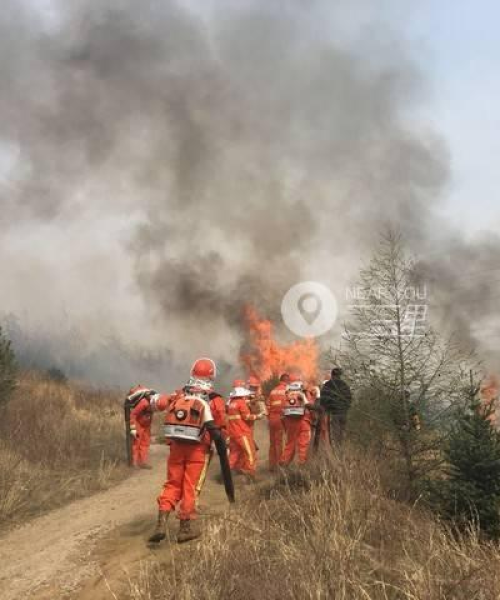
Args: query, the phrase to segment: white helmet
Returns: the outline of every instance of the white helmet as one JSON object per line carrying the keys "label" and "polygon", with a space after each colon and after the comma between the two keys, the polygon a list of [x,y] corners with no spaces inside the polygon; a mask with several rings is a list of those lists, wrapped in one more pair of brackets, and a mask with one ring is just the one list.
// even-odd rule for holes
{"label": "white helmet", "polygon": [[243,380],[235,380],[233,384],[233,389],[230,393],[230,398],[243,398],[251,396],[253,394],[251,390],[247,389]]}

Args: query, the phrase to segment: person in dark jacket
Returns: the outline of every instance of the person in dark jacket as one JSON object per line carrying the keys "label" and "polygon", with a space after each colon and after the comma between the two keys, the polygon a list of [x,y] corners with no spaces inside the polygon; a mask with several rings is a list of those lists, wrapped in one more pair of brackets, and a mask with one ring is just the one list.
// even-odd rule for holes
{"label": "person in dark jacket", "polygon": [[320,405],[326,412],[329,418],[329,435],[332,446],[336,444],[341,444],[343,440],[347,419],[347,414],[351,404],[352,396],[350,388],[345,381],[341,379],[342,371],[337,365],[331,370],[331,379],[325,382],[321,390],[320,399]]}

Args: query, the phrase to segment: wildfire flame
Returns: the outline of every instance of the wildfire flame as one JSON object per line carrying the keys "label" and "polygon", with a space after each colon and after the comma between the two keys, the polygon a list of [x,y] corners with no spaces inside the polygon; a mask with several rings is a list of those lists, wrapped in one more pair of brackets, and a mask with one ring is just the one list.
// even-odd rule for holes
{"label": "wildfire flame", "polygon": [[[496,410],[496,405],[498,398],[500,390],[500,381],[498,377],[493,375],[489,375],[481,384],[480,389],[480,394],[481,400],[484,406],[487,407],[493,406],[494,411]],[[492,422],[496,422],[496,416],[495,412],[490,415],[490,419]]]}
{"label": "wildfire flame", "polygon": [[305,382],[316,382],[318,375],[318,365],[320,353],[319,348],[314,339],[307,339],[296,341],[286,345],[279,344],[274,337],[273,326],[271,321],[260,316],[254,307],[246,307],[244,317],[248,335],[248,345],[246,351],[242,352],[240,359],[246,370],[248,375],[254,376],[265,382],[273,377],[279,376],[283,372],[292,372],[299,373]]}

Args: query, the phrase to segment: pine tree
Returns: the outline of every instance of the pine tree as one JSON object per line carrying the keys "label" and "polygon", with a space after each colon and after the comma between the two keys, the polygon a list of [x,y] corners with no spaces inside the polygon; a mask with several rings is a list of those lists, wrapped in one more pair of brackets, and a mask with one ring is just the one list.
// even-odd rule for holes
{"label": "pine tree", "polygon": [[1,326],[0,329],[0,406],[7,402],[15,386],[16,378],[16,365],[14,353],[11,346],[11,342],[4,336]]}
{"label": "pine tree", "polygon": [[440,470],[443,462],[442,447],[448,433],[448,421],[458,405],[463,405],[464,368],[472,359],[455,340],[445,338],[432,326],[427,316],[426,288],[417,270],[415,260],[408,255],[400,234],[390,228],[383,232],[369,263],[361,272],[351,308],[351,320],[346,324],[341,348],[330,352],[343,365],[346,375],[351,380],[355,399],[350,415],[351,429],[359,439],[375,441],[384,455],[394,457],[394,468],[404,476],[406,491],[410,496],[418,496],[421,482],[427,479],[432,471]]}
{"label": "pine tree", "polygon": [[451,433],[446,453],[448,461],[448,480],[443,483],[440,490],[441,500],[441,511],[445,517],[453,521],[463,529],[472,523],[477,525],[483,534],[496,539],[500,538],[500,435],[491,422],[492,407],[482,405],[479,401],[473,400],[468,410],[461,411]]}

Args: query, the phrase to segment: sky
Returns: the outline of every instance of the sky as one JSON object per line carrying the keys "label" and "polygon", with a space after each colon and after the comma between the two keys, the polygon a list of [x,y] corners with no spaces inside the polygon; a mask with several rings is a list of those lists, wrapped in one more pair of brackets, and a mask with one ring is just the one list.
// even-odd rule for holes
{"label": "sky", "polygon": [[421,46],[431,88],[430,96],[426,102],[425,113],[445,139],[449,147],[451,156],[452,178],[446,204],[446,213],[466,234],[477,233],[484,229],[498,230],[500,226],[500,171],[498,165],[500,154],[500,117],[498,106],[500,95],[500,37],[497,32],[500,15],[500,4],[492,0],[473,2],[466,0],[437,0],[421,3],[409,25],[409,32]]}

